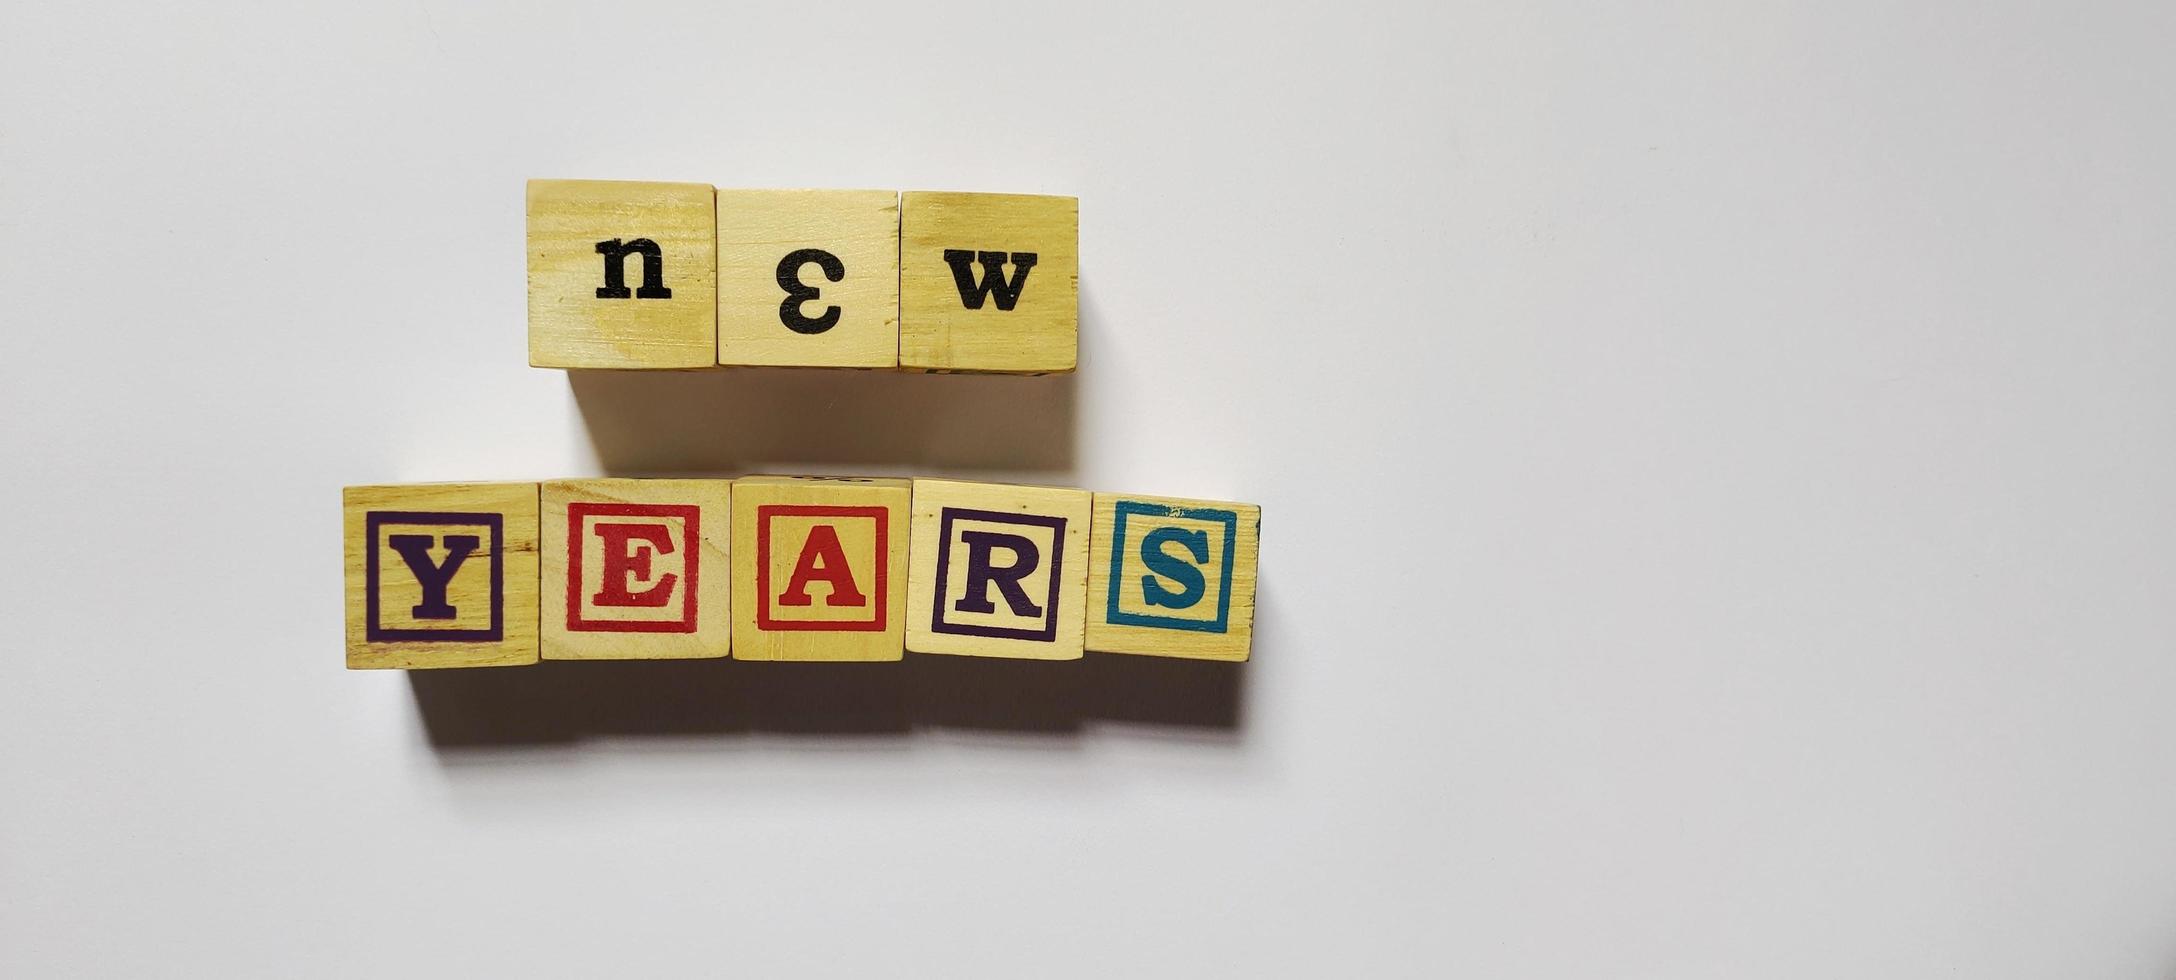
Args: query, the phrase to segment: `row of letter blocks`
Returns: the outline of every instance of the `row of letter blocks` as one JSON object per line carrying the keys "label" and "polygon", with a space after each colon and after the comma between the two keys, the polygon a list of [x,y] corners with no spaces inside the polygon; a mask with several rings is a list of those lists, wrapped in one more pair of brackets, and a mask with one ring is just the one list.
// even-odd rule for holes
{"label": "row of letter blocks", "polygon": [[351,669],[525,665],[540,660],[710,658],[804,661],[898,661],[903,652],[1062,660],[1097,651],[1228,661],[1248,659],[1255,594],[1259,509],[1253,505],[941,480],[751,477],[736,480],[620,479],[350,487],[344,492],[347,664]]}
{"label": "row of letter blocks", "polygon": [[527,189],[529,345],[531,365],[551,368],[688,369],[727,364],[1028,373],[1071,372],[1077,361],[1078,203],[1070,196],[839,190],[721,190],[705,184],[533,179]]}

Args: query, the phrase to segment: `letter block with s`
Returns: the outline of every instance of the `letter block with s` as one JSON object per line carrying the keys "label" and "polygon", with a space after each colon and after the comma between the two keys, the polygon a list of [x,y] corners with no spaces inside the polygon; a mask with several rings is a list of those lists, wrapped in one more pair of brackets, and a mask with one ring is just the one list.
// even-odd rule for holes
{"label": "letter block with s", "polygon": [[346,612],[346,663],[349,668],[424,668],[528,665],[538,661],[538,485],[532,482],[347,487],[343,494]]}
{"label": "letter block with s", "polygon": [[757,476],[735,480],[732,495],[732,581],[733,657],[744,660],[890,661],[902,659],[906,616],[907,542],[910,482],[900,479]]}
{"label": "letter block with s", "polygon": [[1254,505],[1097,492],[1094,503],[1086,647],[1095,651],[1242,662],[1249,658],[1255,593],[1260,510]]}
{"label": "letter block with s", "polygon": [[531,180],[527,186],[527,229],[529,354],[531,366],[576,369],[693,369],[713,366],[717,352],[716,236],[713,187],[708,184],[578,180]]}
{"label": "letter block with s", "polygon": [[864,368],[893,368],[898,365],[899,259],[899,208],[897,192],[858,190],[720,190],[716,202],[719,364]]}
{"label": "letter block with s", "polygon": [[729,540],[731,481],[683,479],[587,479],[548,482],[542,485],[541,658],[549,660],[724,658],[730,650]]}
{"label": "letter block with s", "polygon": [[915,191],[903,194],[900,206],[900,367],[912,370],[1043,374],[1074,371],[1078,352],[1078,201],[1075,197]]}
{"label": "letter block with s", "polygon": [[919,653],[1057,660],[1079,659],[1083,653],[1092,494],[1082,490],[919,479],[914,481],[908,594],[907,649]]}

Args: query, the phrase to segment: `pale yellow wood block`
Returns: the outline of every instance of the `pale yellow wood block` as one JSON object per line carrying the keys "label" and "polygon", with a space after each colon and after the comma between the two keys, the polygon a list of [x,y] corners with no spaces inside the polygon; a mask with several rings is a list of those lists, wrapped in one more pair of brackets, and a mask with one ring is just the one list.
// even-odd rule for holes
{"label": "pale yellow wood block", "polygon": [[900,365],[917,370],[1038,373],[1071,372],[1077,364],[1078,278],[1078,201],[1074,197],[940,192],[906,192],[901,201]]}
{"label": "pale yellow wood block", "polygon": [[734,480],[732,581],[733,657],[744,660],[827,661],[891,661],[903,658],[910,481],[900,479],[757,476]]}
{"label": "pale yellow wood block", "polygon": [[538,483],[450,483],[347,487],[343,494],[346,613],[346,663],[349,668],[426,668],[527,665],[538,661]]}
{"label": "pale yellow wood block", "polygon": [[550,660],[690,659],[727,657],[730,644],[730,481],[687,479],[584,479],[542,483],[541,657]]}
{"label": "pale yellow wood block", "polygon": [[1095,493],[1085,646],[1094,651],[1242,662],[1249,657],[1256,585],[1260,509],[1255,505],[1101,492]]}
{"label": "pale yellow wood block", "polygon": [[913,509],[908,579],[907,650],[922,653],[1051,660],[1079,659],[1082,655],[1092,495],[1083,490],[919,479],[913,481]]}
{"label": "pale yellow wood block", "polygon": [[685,369],[710,367],[715,363],[717,338],[716,249],[712,186],[705,184],[574,180],[532,180],[527,184],[529,362],[536,367],[599,369]]}
{"label": "pale yellow wood block", "polygon": [[722,190],[717,191],[718,364],[875,368],[894,368],[898,362],[898,194],[894,191],[838,190]]}

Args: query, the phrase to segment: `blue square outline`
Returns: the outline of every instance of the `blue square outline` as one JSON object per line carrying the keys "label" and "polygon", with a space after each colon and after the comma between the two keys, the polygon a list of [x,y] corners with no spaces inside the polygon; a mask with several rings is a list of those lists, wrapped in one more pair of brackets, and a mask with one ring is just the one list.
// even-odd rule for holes
{"label": "blue square outline", "polygon": [[[1228,633],[1231,580],[1236,548],[1237,512],[1228,510],[1203,507],[1189,508],[1120,499],[1114,503],[1113,539],[1106,619],[1110,624],[1214,633]],[[1124,612],[1120,609],[1127,539],[1126,519],[1130,516],[1155,517],[1174,517],[1222,522],[1225,528],[1221,581],[1217,614],[1213,621]]]}

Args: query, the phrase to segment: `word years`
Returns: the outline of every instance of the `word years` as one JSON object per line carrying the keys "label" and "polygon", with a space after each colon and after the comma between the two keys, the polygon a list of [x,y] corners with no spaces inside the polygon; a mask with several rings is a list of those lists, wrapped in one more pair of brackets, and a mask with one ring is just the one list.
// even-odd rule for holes
{"label": "word years", "polygon": [[348,667],[415,668],[526,665],[539,661],[716,658],[768,661],[896,662],[906,653],[1076,661],[1087,651],[1242,662],[1250,655],[1260,513],[1256,505],[947,480],[757,476],[735,479],[585,479],[532,482],[351,486],[344,493]]}

